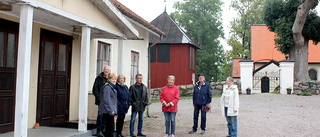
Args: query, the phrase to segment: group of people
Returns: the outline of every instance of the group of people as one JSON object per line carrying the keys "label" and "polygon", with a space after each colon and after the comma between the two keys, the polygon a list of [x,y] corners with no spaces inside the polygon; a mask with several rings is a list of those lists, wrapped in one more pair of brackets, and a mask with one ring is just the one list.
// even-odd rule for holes
{"label": "group of people", "polygon": [[[228,129],[228,133],[227,137],[237,137],[237,117],[239,109],[239,95],[237,85],[234,85],[233,79],[232,77],[228,77],[226,82],[227,84],[223,86],[223,92],[221,96],[221,108],[222,116],[226,117],[227,125]],[[194,115],[193,121],[194,119],[194,124],[191,131],[189,131],[189,134],[193,134],[197,132],[199,112],[201,111],[201,134],[205,134],[206,122],[206,113],[211,110],[211,106],[210,105],[212,98],[211,88],[210,84],[205,81],[205,79],[204,74],[199,74],[198,77],[199,81],[196,84],[194,88],[193,101],[194,111]]]}
{"label": "group of people", "polygon": [[[116,137],[123,137],[122,132],[125,115],[128,111],[130,104],[132,107],[132,111],[130,123],[130,136],[134,136],[134,125],[136,117],[138,114],[138,132],[137,136],[146,136],[142,134],[143,118],[143,114],[148,103],[147,88],[142,82],[143,78],[141,74],[136,74],[136,83],[132,85],[128,88],[124,83],[126,78],[121,73],[118,77],[114,73],[110,73],[110,67],[106,66],[103,72],[98,75],[93,86],[93,93],[96,97],[95,104],[99,106],[97,121],[97,136],[113,137],[115,135],[114,118],[117,115],[116,128]],[[192,130],[188,132],[192,134],[196,133],[198,128],[198,122],[199,114],[201,111],[201,134],[205,134],[206,126],[206,113],[212,109],[210,105],[212,98],[211,87],[209,83],[206,82],[204,74],[199,74],[198,77],[199,81],[195,84],[193,98],[194,115],[193,116],[193,125]],[[175,137],[175,119],[178,109],[179,93],[179,89],[175,84],[175,77],[171,75],[167,77],[168,84],[163,87],[160,95],[160,99],[162,106],[162,111],[165,117],[165,125],[166,129],[164,137]],[[233,78],[228,77],[226,83],[223,88],[223,92],[221,98],[221,109],[222,115],[226,117],[228,132],[228,137],[237,137],[237,117],[239,109],[239,95],[237,86],[233,84]]]}
{"label": "group of people", "polygon": [[[102,137],[112,137],[116,136],[119,137],[123,137],[122,133],[125,116],[128,111],[129,107],[132,106],[132,113],[130,123],[130,136],[134,136],[134,125],[137,114],[139,115],[138,130],[138,136],[146,136],[142,133],[143,117],[143,113],[145,110],[145,108],[148,104],[147,90],[146,86],[142,82],[143,78],[141,74],[137,74],[135,77],[137,82],[128,88],[125,84],[126,77],[122,73],[118,76],[111,72],[110,66],[105,66],[103,71],[96,77],[93,88],[93,93],[95,97],[95,104],[98,105],[97,130],[95,136]],[[115,128],[114,121],[115,116],[117,117],[116,124]]]}
{"label": "group of people", "polygon": [[[210,84],[206,82],[204,74],[199,74],[198,77],[199,81],[195,85],[193,93],[193,105],[194,109],[193,122],[193,126],[191,131],[189,131],[189,134],[193,134],[197,132],[198,127],[198,123],[199,113],[201,110],[201,124],[200,126],[201,130],[200,134],[205,134],[206,124],[206,113],[210,111],[211,107],[210,105],[212,98],[211,88]],[[233,78],[228,76],[226,83],[223,88],[223,92],[221,98],[221,109],[222,115],[226,117],[227,125],[228,129],[228,133],[227,137],[237,137],[237,117],[239,109],[239,95],[237,85],[233,85]],[[162,111],[164,111],[166,132],[164,137],[175,137],[175,118],[177,111],[177,104],[179,100],[179,88],[174,85],[175,77],[170,75],[167,80],[168,80],[168,84],[164,87],[162,89],[160,96],[160,100],[162,104]]]}

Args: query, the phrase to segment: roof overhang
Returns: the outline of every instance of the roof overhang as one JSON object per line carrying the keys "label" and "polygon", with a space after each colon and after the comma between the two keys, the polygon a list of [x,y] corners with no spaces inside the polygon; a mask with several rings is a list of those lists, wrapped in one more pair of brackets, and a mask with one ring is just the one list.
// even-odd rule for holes
{"label": "roof overhang", "polygon": [[[61,30],[69,32],[76,34],[81,34],[81,32],[76,32],[75,33],[74,28],[78,28],[82,26],[89,26],[91,29],[91,37],[94,38],[118,39],[124,39],[135,38],[137,37],[132,31],[130,35],[129,32],[125,33],[126,34],[108,28],[96,23],[77,16],[49,5],[38,1],[36,0],[0,0],[1,2],[5,2],[11,4],[12,6],[12,11],[0,11],[0,13],[1,13],[17,17],[19,18],[20,16],[20,5],[22,4],[26,4],[30,5],[34,7],[34,14],[33,18],[34,22],[55,28]],[[133,29],[134,32],[137,32],[137,30]],[[115,8],[113,4],[110,5]],[[129,22],[130,26],[133,26],[130,24]],[[128,22],[126,19],[125,20]]]}
{"label": "roof overhang", "polygon": [[139,36],[139,32],[134,27],[123,15],[117,8],[115,5],[108,0],[91,0],[103,13],[113,21],[125,34],[128,38],[129,39],[137,39]]}

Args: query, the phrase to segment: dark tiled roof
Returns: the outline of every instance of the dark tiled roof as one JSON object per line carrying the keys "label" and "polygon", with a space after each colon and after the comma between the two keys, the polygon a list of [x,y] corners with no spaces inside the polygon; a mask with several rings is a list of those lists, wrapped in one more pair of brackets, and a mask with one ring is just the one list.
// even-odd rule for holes
{"label": "dark tiled roof", "polygon": [[279,68],[279,62],[278,62],[274,60],[270,60],[270,62],[268,62],[268,63],[253,71],[253,75],[257,72],[261,70],[269,65],[273,63],[274,64],[278,66]]}
{"label": "dark tiled roof", "polygon": [[[190,39],[180,26],[177,25],[173,20],[167,13],[168,12],[163,12],[163,13],[153,20],[151,23],[152,24],[164,32],[166,35],[159,43],[181,44],[184,43],[190,44],[196,47],[196,48],[200,48],[197,44]],[[155,42],[160,39],[154,35],[150,33],[149,42],[151,43],[155,43]]]}
{"label": "dark tiled roof", "polygon": [[[112,2],[121,12],[121,13],[139,23],[151,30],[160,35],[164,35],[166,34],[159,29],[148,22],[138,15],[122,4],[116,0],[110,0],[110,2]],[[159,37],[158,35],[157,37]]]}

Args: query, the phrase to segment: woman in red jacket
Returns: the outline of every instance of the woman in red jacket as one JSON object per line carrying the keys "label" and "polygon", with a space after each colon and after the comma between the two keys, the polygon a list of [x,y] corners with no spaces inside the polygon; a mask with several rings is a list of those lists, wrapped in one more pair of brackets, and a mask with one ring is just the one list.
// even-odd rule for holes
{"label": "woman in red jacket", "polygon": [[166,135],[163,137],[168,137],[170,134],[170,124],[171,126],[171,137],[174,137],[175,135],[175,118],[177,111],[177,106],[179,99],[179,89],[175,84],[174,86],[175,78],[173,75],[169,75],[171,76],[168,76],[168,84],[164,87],[162,89],[160,96],[160,100],[162,104],[162,112],[164,112],[165,120],[166,131]]}

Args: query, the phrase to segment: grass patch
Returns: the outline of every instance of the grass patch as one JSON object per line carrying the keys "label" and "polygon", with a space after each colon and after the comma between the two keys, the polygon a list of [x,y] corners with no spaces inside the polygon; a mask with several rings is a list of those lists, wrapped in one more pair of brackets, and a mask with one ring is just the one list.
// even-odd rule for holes
{"label": "grass patch", "polygon": [[311,93],[307,92],[302,92],[304,93],[299,93],[296,95],[303,96],[312,96]]}
{"label": "grass patch", "polygon": [[280,94],[280,92],[270,92],[268,93],[275,94]]}
{"label": "grass patch", "polygon": [[151,100],[151,103],[155,103],[160,102],[160,99],[155,99],[157,100]]}
{"label": "grass patch", "polygon": [[179,100],[189,100],[194,98],[191,96],[182,96],[182,98],[181,96]]}
{"label": "grass patch", "polygon": [[212,96],[212,98],[220,98],[222,96],[220,95],[216,95]]}

